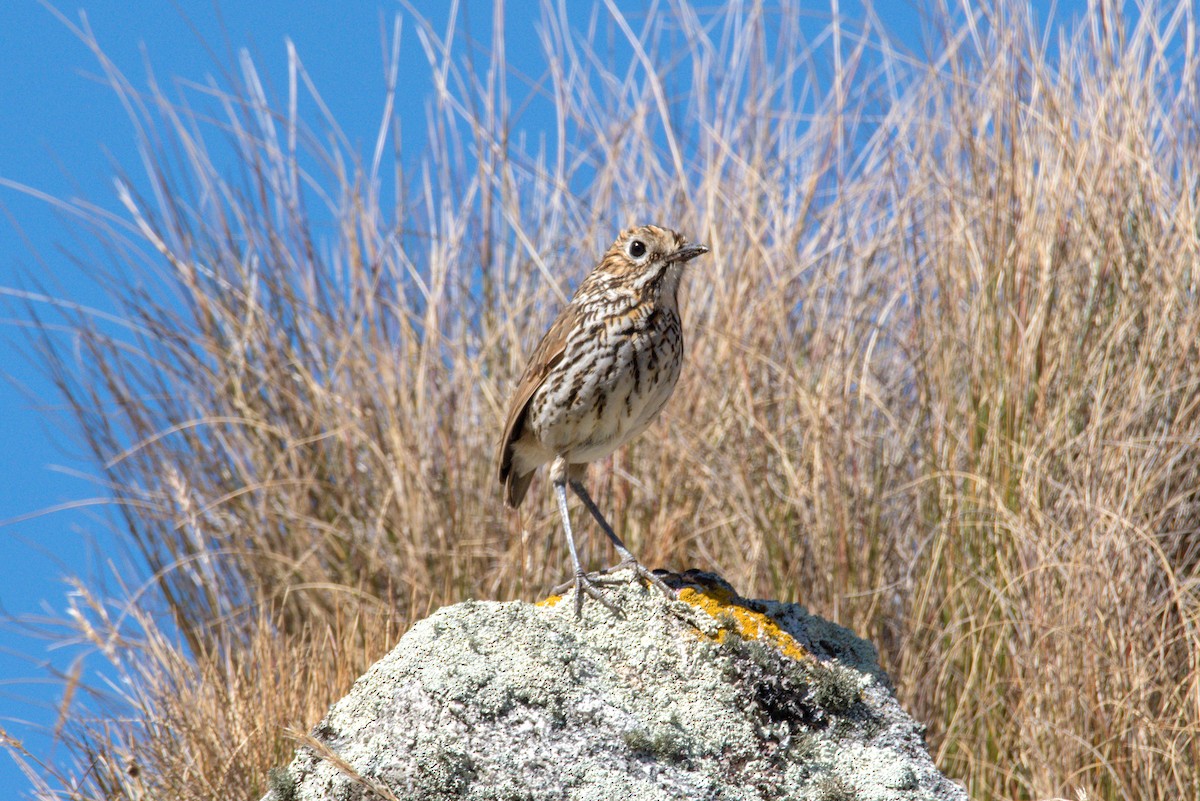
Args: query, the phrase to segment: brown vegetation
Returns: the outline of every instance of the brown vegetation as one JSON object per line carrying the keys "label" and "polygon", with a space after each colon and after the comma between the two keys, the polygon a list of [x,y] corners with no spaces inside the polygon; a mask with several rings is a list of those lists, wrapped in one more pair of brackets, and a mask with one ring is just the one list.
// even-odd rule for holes
{"label": "brown vegetation", "polygon": [[[152,193],[124,195],[125,216],[87,218],[113,261],[112,290],[128,314],[123,327],[79,315],[77,352],[51,344],[56,374],[127,518],[127,541],[156,571],[145,591],[120,600],[81,592],[75,624],[130,682],[125,696],[75,709],[64,728],[76,798],[253,798],[302,733],[415,618],[461,598],[534,599],[564,577],[569,563],[546,486],[536,482],[522,515],[505,514],[490,459],[508,391],[534,339],[619,227],[635,221],[664,222],[714,251],[685,281],[688,366],[662,421],[592,474],[596,499],[647,565],[717,569],[745,595],[798,601],[876,641],[904,706],[926,724],[937,763],[977,798],[1197,798],[1200,794],[1200,305],[1197,301],[1200,59],[1188,0],[1145,9],[1135,21],[1101,2],[1049,52],[1019,3],[1001,1],[960,25],[945,7],[932,13],[944,26],[930,63],[899,57],[869,20],[830,23],[838,45],[815,55],[789,25],[737,4],[702,18],[680,5],[646,23],[598,9],[597,34],[571,34],[553,10],[540,21],[547,68],[524,91],[558,115],[548,131],[524,131],[500,40],[482,64],[422,27],[435,81],[427,124],[432,144],[422,161],[390,170],[390,117],[374,153],[354,154],[330,118],[309,127],[296,105],[269,102],[248,63],[238,86],[198,94],[202,111],[108,73],[140,122]],[[637,40],[632,63],[610,57],[608,31]],[[236,148],[236,169],[215,165],[207,149],[220,140]],[[584,551],[596,566],[612,556],[596,538]]]}

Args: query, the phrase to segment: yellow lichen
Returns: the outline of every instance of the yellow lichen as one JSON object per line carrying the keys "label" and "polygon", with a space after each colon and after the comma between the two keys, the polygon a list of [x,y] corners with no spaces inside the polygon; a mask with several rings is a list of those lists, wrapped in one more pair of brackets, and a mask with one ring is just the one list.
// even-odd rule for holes
{"label": "yellow lichen", "polygon": [[563,599],[562,595],[553,594],[541,600],[536,602],[534,606],[545,607],[552,607],[558,604]]}
{"label": "yellow lichen", "polygon": [[[747,640],[764,640],[772,644],[783,654],[795,660],[810,659],[809,653],[790,635],[781,629],[777,623],[768,616],[736,603],[733,595],[723,589],[712,587],[698,589],[687,587],[679,591],[679,599],[701,610],[717,620],[729,621],[738,635]],[[712,639],[722,643],[729,634],[730,628],[721,628]]]}

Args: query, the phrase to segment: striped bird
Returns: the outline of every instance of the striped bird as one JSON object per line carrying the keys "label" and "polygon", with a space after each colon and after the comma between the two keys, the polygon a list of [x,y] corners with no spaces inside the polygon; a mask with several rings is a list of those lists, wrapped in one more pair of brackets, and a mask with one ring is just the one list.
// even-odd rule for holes
{"label": "striped bird", "polygon": [[535,471],[547,463],[573,564],[574,578],[562,588],[574,587],[576,615],[581,615],[585,593],[617,612],[596,588],[610,571],[586,575],[579,561],[568,511],[566,487],[570,486],[613,543],[622,561],[614,569],[631,569],[637,577],[674,596],[666,585],[637,561],[605,519],[582,484],[588,463],[605,457],[643,431],[657,417],[673,391],[681,369],[684,352],[677,290],[687,262],[709,251],[704,245],[689,245],[681,235],[669,229],[648,225],[624,230],[583,282],[534,350],[510,402],[499,453],[499,478],[507,505],[514,509],[521,504]]}

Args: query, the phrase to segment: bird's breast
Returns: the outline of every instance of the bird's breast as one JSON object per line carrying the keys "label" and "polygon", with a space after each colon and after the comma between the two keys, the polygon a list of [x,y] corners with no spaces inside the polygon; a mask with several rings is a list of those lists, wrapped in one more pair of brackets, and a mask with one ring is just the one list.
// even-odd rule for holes
{"label": "bird's breast", "polygon": [[561,359],[532,398],[528,422],[532,432],[543,446],[577,463],[602,458],[639,433],[655,419],[671,395],[679,375],[683,357],[682,331],[677,311],[668,307],[617,306],[583,318],[584,322],[568,340]]}

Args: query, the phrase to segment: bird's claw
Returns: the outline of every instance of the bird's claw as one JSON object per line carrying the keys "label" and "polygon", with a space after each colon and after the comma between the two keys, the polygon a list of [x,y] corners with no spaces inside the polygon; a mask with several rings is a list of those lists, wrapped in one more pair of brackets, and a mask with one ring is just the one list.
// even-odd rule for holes
{"label": "bird's claw", "polygon": [[[675,600],[676,593],[654,572],[646,568],[634,559],[628,558],[614,566],[590,573],[578,573],[570,580],[554,588],[552,592],[560,595],[571,589],[575,589],[575,600],[576,616],[581,617],[584,594],[595,599],[619,617],[620,610],[600,592],[599,587],[625,583],[631,583],[641,580],[645,585],[657,587],[669,600]],[[628,577],[617,575],[623,571],[629,571],[632,575]]]}
{"label": "bird's claw", "polygon": [[621,611],[617,606],[604,596],[598,587],[602,582],[596,580],[599,574],[595,573],[589,574],[579,572],[570,580],[554,588],[551,593],[560,595],[573,588],[575,592],[575,614],[577,619],[582,616],[584,594],[599,602],[617,617],[623,617]]}
{"label": "bird's claw", "polygon": [[633,577],[630,581],[640,580],[659,589],[668,599],[672,600],[676,599],[676,594],[655,572],[648,569],[635,559],[631,557],[627,557],[615,566],[607,568],[589,576],[596,584],[613,584],[625,581],[613,574],[627,570],[633,572]]}

